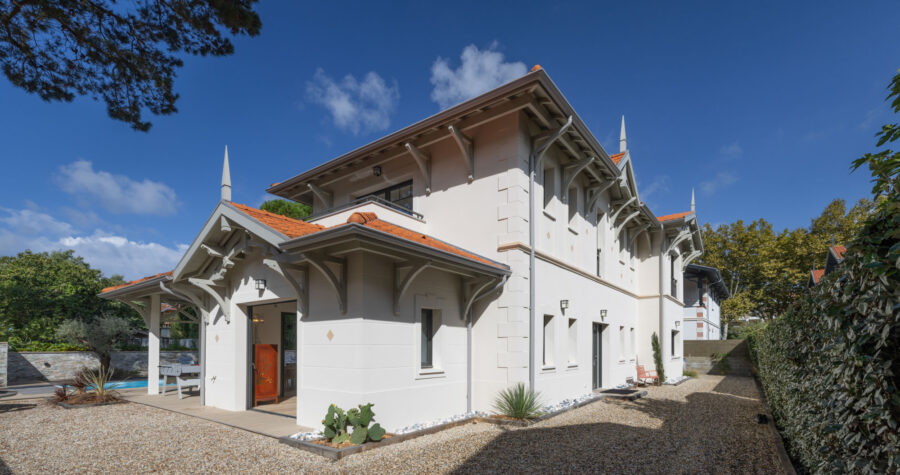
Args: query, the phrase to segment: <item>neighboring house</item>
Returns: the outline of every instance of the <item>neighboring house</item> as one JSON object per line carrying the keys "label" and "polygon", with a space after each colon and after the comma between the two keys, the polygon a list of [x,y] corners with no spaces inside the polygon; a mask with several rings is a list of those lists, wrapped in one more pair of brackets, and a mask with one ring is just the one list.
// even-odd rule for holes
{"label": "neighboring house", "polygon": [[721,303],[730,296],[718,269],[689,263],[684,273],[684,324],[685,340],[717,340],[726,338],[725,331],[722,326],[721,317]]}
{"label": "neighboring house", "polygon": [[826,275],[832,273],[843,260],[843,257],[846,251],[846,247],[841,245],[836,245],[829,248],[828,254],[826,258],[826,265],[824,269],[814,269],[810,272],[810,276],[807,283],[807,287],[812,287],[818,284],[821,279]]}
{"label": "neighboring house", "polygon": [[657,217],[640,198],[622,123],[619,154],[608,155],[544,71],[537,69],[527,75],[272,186],[268,193],[311,205],[314,213],[303,222],[232,202],[227,150],[221,200],[174,270],[103,291],[102,297],[126,301],[144,316],[151,331],[149,393],[157,393],[159,302],[194,306],[200,315],[201,404],[241,411],[258,404],[260,392],[276,391],[282,399],[296,396],[297,424],[318,428],[329,404],[348,407],[372,401],[382,425],[390,429],[474,410],[489,411],[499,391],[517,382],[527,382],[550,404],[634,379],[636,363],[652,367],[651,333],[659,333],[667,375],[679,376],[682,368],[683,270],[703,252],[696,214],[692,211]]}

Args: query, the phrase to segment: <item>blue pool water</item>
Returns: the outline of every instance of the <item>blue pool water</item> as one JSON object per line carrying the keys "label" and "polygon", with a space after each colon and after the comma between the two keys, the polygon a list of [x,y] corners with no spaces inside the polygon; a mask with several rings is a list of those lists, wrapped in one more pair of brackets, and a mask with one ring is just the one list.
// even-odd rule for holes
{"label": "blue pool water", "polygon": [[[140,380],[116,381],[109,382],[104,384],[104,388],[111,389],[118,389],[141,388],[145,388],[148,386],[148,382],[145,378]],[[160,386],[164,386],[164,380],[160,379]],[[175,386],[175,383],[169,383],[168,386]]]}

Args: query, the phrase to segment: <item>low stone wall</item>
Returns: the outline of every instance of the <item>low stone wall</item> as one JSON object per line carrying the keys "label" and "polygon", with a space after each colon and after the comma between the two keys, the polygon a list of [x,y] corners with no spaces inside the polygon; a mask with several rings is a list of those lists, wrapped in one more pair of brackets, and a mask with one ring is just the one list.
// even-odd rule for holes
{"label": "low stone wall", "polygon": [[8,342],[0,342],[0,387],[3,387],[7,386],[7,368],[8,346]]}
{"label": "low stone wall", "polygon": [[723,374],[713,358],[712,354],[724,355],[728,365],[727,375],[752,376],[752,366],[749,355],[749,346],[745,340],[733,339],[731,340],[691,340],[683,342],[683,352],[687,369],[696,371],[703,374]]}
{"label": "low stone wall", "polygon": [[[9,385],[35,381],[59,381],[71,379],[76,372],[84,367],[95,368],[99,367],[99,361],[93,353],[87,352],[19,352],[9,351],[7,368]],[[141,376],[145,377],[147,373],[148,353],[144,351],[117,351],[112,354],[111,364],[114,368],[129,371],[136,371]],[[185,355],[193,356],[196,362],[199,358],[197,352],[191,351],[160,351],[160,364],[178,363],[179,357]]]}

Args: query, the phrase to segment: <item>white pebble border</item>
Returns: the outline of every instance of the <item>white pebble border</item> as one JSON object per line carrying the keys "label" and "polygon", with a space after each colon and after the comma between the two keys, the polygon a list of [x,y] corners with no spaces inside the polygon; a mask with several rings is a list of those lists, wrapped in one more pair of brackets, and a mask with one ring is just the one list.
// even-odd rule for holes
{"label": "white pebble border", "polygon": [[544,414],[554,414],[566,410],[586,401],[602,397],[602,394],[589,393],[570,399],[565,399],[555,404],[546,406],[543,409]]}
{"label": "white pebble border", "polygon": [[675,385],[680,383],[690,378],[686,376],[682,375],[674,378],[667,378],[664,383],[664,384],[671,385]]}

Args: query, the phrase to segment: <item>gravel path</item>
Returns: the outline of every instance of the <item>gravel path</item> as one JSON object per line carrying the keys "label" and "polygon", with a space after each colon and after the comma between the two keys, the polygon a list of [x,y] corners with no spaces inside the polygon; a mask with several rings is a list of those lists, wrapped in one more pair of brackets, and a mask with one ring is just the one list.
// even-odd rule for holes
{"label": "gravel path", "polygon": [[632,402],[609,400],[593,403],[527,428],[506,428],[488,424],[470,424],[395,445],[354,455],[335,463],[309,453],[280,444],[274,439],[202,420],[136,404],[67,410],[37,401],[0,402],[0,473],[171,473],[194,472],[262,473],[379,472],[385,473],[448,472],[594,472],[623,473],[781,473],[773,441],[766,426],[756,424],[752,416],[762,410],[752,378],[704,376],[675,387],[650,388],[648,397]]}

